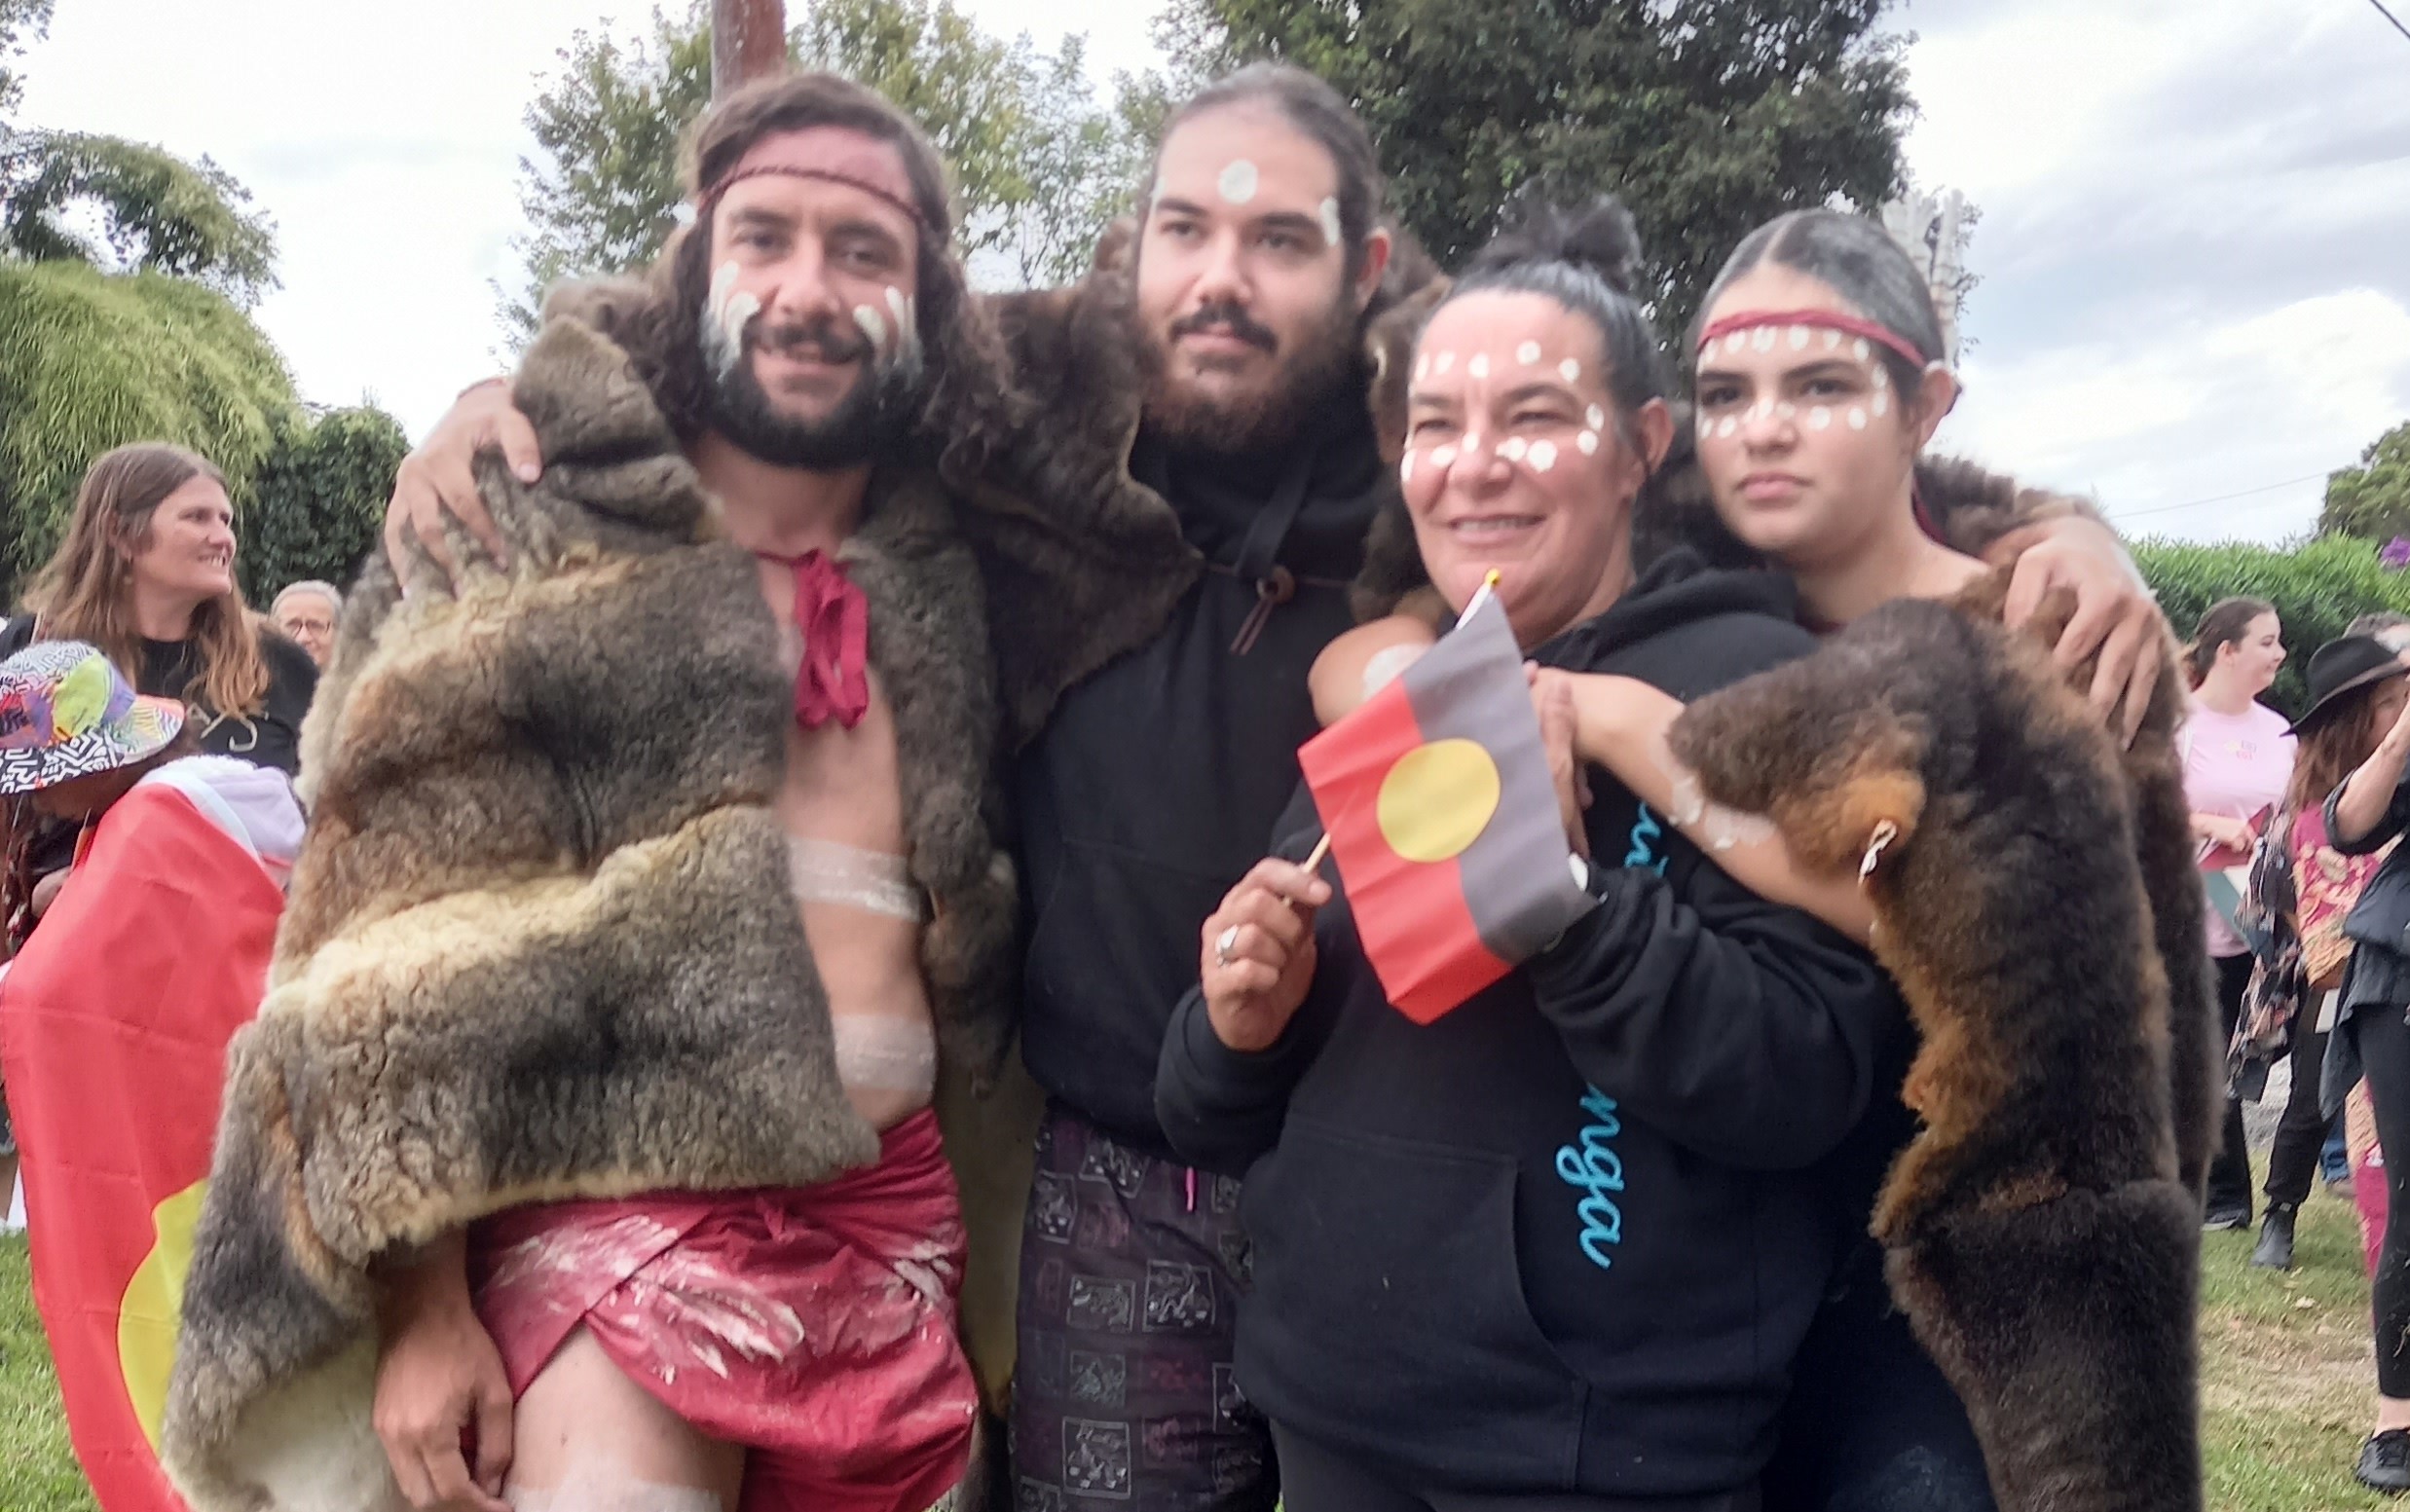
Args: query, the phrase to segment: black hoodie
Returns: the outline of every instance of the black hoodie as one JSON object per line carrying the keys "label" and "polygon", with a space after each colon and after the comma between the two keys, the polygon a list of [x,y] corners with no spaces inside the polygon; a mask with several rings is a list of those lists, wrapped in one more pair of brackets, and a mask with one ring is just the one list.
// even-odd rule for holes
{"label": "black hoodie", "polygon": [[[1907,1027],[1889,984],[1871,958],[1820,924],[1743,890],[1628,793],[1596,772],[1588,831],[1606,895],[1551,950],[1434,1024],[1421,1028],[1389,1007],[1359,948],[1343,897],[1316,921],[1321,960],[1310,997],[1279,1043],[1254,1055],[1222,1046],[1194,988],[1176,1012],[1158,1070],[1158,1114],[1176,1150],[1202,1165],[1247,1176],[1241,1213],[1254,1242],[1254,1289],[1238,1324],[1238,1386],[1281,1426],[1421,1482],[1497,1493],[1565,1491],[1631,1497],[1710,1498],[1750,1484],[1769,1456],[1791,1362],[1831,1272],[1838,1235],[1809,1167],[1838,1144],[1868,1107],[1879,1044]],[[1639,678],[1686,700],[1812,649],[1783,578],[1708,571],[1680,554],[1659,563],[1613,607],[1539,649],[1543,664]]]}

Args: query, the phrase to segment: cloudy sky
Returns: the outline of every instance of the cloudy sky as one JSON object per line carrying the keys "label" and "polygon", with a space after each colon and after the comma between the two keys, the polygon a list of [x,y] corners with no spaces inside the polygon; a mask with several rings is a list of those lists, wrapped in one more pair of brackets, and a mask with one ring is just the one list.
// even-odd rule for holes
{"label": "cloudy sky", "polygon": [[[1890,23],[1916,36],[1908,55],[1921,113],[1908,143],[1918,182],[1960,189],[1983,209],[1969,261],[1981,277],[1965,318],[1967,393],[1944,442],[2041,482],[2091,491],[2133,533],[2278,540],[2313,524],[2324,476],[2410,412],[2410,42],[2361,0],[1907,0]],[[497,367],[494,279],[511,284],[524,106],[575,29],[645,20],[643,0],[428,0],[376,7],[306,0],[60,0],[52,31],[27,56],[26,120],[153,140],[191,158],[207,152],[247,185],[279,227],[281,286],[257,311],[311,399],[337,404],[374,398],[422,434],[460,387]],[[991,30],[1086,33],[1098,76],[1150,62],[1147,0],[964,0]]]}

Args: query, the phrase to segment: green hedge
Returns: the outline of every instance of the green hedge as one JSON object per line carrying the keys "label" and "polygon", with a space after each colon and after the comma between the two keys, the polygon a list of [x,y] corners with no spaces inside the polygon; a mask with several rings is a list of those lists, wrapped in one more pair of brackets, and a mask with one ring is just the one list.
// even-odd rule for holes
{"label": "green hedge", "polygon": [[2203,544],[2149,539],[2132,545],[2132,554],[2180,639],[2189,637],[2204,610],[2223,598],[2244,595],[2265,599],[2277,606],[2290,656],[2266,701],[2290,716],[2306,704],[2303,678],[2311,653],[2360,614],[2384,610],[2410,615],[2410,573],[2381,567],[2376,544],[2360,538],[2326,535],[2290,550],[2240,543]]}
{"label": "green hedge", "polygon": [[394,418],[372,407],[333,411],[314,420],[297,410],[279,428],[277,444],[240,503],[238,566],[244,592],[254,606],[268,607],[277,591],[295,580],[321,579],[347,587],[379,538],[395,472],[410,444]]}

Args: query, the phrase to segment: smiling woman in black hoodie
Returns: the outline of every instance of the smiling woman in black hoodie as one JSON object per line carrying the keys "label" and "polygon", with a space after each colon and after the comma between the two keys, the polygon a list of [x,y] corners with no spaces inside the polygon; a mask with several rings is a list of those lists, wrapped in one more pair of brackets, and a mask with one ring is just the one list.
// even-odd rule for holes
{"label": "smiling woman in black hoodie", "polygon": [[[1836,1239],[1806,1168],[1841,1141],[1869,1103],[1879,1041],[1905,1031],[1900,1009],[1872,961],[1822,925],[1742,890],[1631,794],[1602,786],[1582,819],[1596,904],[1554,947],[1436,1024],[1417,1026],[1386,1005],[1342,898],[1286,861],[1262,863],[1205,924],[1202,985],[1179,1008],[1161,1059],[1157,1105],[1168,1137],[1195,1162],[1247,1177],[1242,1212],[1254,1242],[1254,1291],[1239,1324],[1237,1387],[1276,1424],[1286,1502],[1293,1509],[1752,1509],[1797,1350],[1832,1267]],[[1626,290],[1637,253],[1628,214],[1608,200],[1574,214],[1529,207],[1436,310],[1418,349],[1401,479],[1430,580],[1459,608],[1492,568],[1518,640],[1543,666],[1634,676],[1686,700],[1809,650],[1788,583],[1770,574],[1712,572],[1679,552],[1634,578],[1630,506],[1671,436],[1651,332]]]}

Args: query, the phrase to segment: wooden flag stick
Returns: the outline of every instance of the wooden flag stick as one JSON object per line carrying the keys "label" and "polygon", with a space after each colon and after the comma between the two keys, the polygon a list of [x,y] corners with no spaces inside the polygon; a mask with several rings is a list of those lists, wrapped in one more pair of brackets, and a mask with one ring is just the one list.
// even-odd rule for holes
{"label": "wooden flag stick", "polygon": [[1331,837],[1327,830],[1322,837],[1301,866],[1310,873],[1317,871],[1321,864],[1328,856],[1331,846]]}

